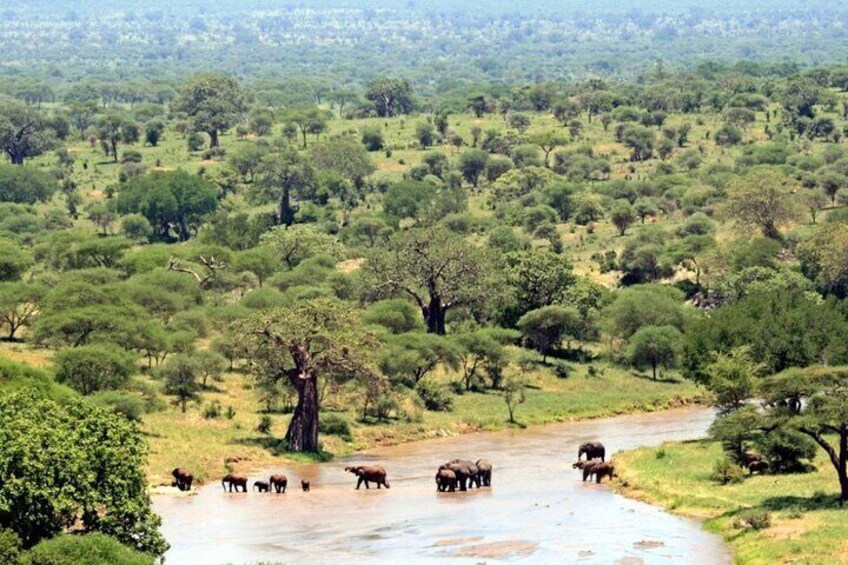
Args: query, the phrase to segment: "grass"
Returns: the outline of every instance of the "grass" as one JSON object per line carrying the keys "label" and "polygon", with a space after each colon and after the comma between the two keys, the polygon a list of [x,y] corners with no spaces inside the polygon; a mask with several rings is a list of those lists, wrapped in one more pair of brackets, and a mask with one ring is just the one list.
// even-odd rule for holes
{"label": "grass", "polygon": [[[733,548],[736,562],[742,564],[767,564],[786,563],[825,564],[848,563],[848,510],[838,505],[838,482],[831,466],[819,453],[816,461],[817,471],[805,474],[750,476],[741,483],[722,486],[710,479],[713,464],[722,456],[720,445],[710,441],[668,443],[659,448],[643,448],[615,455],[623,494],[663,506],[676,513],[705,520],[706,528],[723,536]],[[771,525],[759,531],[740,525],[739,520],[753,511],[764,511],[770,513]]]}

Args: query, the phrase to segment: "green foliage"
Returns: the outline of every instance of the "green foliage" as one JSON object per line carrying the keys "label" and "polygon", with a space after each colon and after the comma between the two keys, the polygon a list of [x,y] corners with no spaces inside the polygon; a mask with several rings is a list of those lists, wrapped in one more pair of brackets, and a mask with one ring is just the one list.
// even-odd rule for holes
{"label": "green foliage", "polygon": [[352,441],[353,437],[349,422],[343,417],[339,415],[330,413],[323,416],[319,422],[319,432],[325,434],[334,435],[346,441]]}
{"label": "green foliage", "polygon": [[734,523],[739,527],[746,527],[755,530],[761,530],[769,528],[771,525],[771,515],[768,511],[761,509],[748,509],[740,512],[736,517]]}
{"label": "green foliage", "polygon": [[0,562],[10,565],[18,565],[20,561],[22,542],[15,532],[5,529],[0,529]]}
{"label": "green foliage", "polygon": [[155,560],[152,556],[134,551],[113,538],[99,533],[93,533],[85,535],[64,534],[52,539],[43,541],[24,554],[21,565],[153,565]]}
{"label": "green foliage", "polygon": [[410,301],[403,299],[386,299],[373,304],[363,313],[363,321],[368,324],[381,325],[394,334],[402,334],[408,332],[424,330],[424,325],[421,319],[421,314],[415,306]]}
{"label": "green foliage", "polygon": [[0,202],[6,202],[30,204],[49,200],[56,191],[58,187],[57,183],[46,173],[35,169],[1,164],[0,169]]}
{"label": "green foliage", "polygon": [[157,372],[164,382],[164,392],[175,397],[174,403],[180,406],[183,413],[186,412],[188,401],[200,401],[199,393],[202,387],[199,381],[201,371],[198,361],[191,354],[180,354],[168,358],[165,364]]}
{"label": "green foliage", "polygon": [[137,370],[135,356],[114,345],[88,345],[75,348],[68,348],[61,350],[57,353],[55,363],[57,381],[70,386],[84,395],[89,395],[99,391],[120,389],[126,386],[130,378]]}
{"label": "green foliage", "polygon": [[34,262],[33,257],[18,244],[14,242],[0,239],[0,282],[7,281],[14,281],[20,279],[23,273],[33,266]]}
{"label": "green foliage", "polygon": [[710,475],[710,479],[722,485],[741,483],[744,479],[744,474],[742,468],[734,462],[726,458],[717,460]]}
{"label": "green foliage", "polygon": [[186,84],[173,104],[174,109],[187,115],[194,131],[209,133],[212,147],[218,146],[218,134],[233,126],[246,113],[252,97],[235,79],[216,73],[197,74]]}
{"label": "green foliage", "polygon": [[452,396],[446,387],[430,379],[423,379],[416,384],[415,389],[416,393],[423,403],[426,409],[430,411],[443,412],[448,412],[452,410],[453,400]]}
{"label": "green foliage", "polygon": [[579,314],[575,308],[552,305],[533,310],[525,314],[518,320],[517,325],[528,344],[545,356],[549,355],[559,349],[565,336],[576,337],[579,331]]}
{"label": "green foliage", "polygon": [[122,415],[129,420],[135,422],[141,422],[143,413],[145,412],[145,402],[138,393],[122,391],[102,391],[93,394],[88,397],[91,402],[114,412]]}
{"label": "green foliage", "polygon": [[648,366],[652,367],[653,379],[657,379],[657,367],[673,368],[676,363],[682,340],[682,333],[674,326],[668,325],[664,326],[644,326],[630,337],[627,353],[628,360],[637,367]]}
{"label": "green foliage", "polygon": [[160,520],[152,511],[143,470],[146,456],[146,448],[139,430],[124,418],[117,417],[84,401],[73,401],[64,405],[26,393],[17,393],[0,399],[0,476],[12,478],[0,485],[0,527],[15,530],[27,548],[56,535],[79,520],[84,530],[114,536],[123,543],[160,556],[169,546],[157,531]]}
{"label": "green foliage", "polygon": [[638,285],[621,290],[614,301],[604,309],[604,315],[608,331],[613,335],[622,339],[628,339],[640,329],[645,326],[672,326],[682,330],[685,321],[684,308],[682,302],[683,297],[680,291],[672,287],[656,285]]}
{"label": "green foliage", "polygon": [[384,340],[385,344],[377,357],[377,362],[381,370],[390,380],[394,384],[406,386],[412,388],[441,363],[455,368],[458,360],[459,351],[454,342],[440,336],[425,333],[414,332],[403,334],[387,336]]}

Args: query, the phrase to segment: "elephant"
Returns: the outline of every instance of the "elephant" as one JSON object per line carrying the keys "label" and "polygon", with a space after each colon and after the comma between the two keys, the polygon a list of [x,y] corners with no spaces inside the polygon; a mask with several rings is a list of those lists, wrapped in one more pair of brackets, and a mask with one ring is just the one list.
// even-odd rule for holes
{"label": "elephant", "polygon": [[268,482],[270,487],[274,488],[276,493],[285,493],[287,486],[287,479],[286,475],[282,474],[275,474],[270,477]]}
{"label": "elephant", "polygon": [[175,480],[175,486],[181,491],[187,491],[191,490],[193,480],[193,476],[186,468],[176,468],[171,472]]}
{"label": "elephant", "polygon": [[587,460],[597,458],[601,459],[602,462],[605,461],[605,448],[601,442],[589,442],[579,445],[578,458],[579,461],[584,453]]}
{"label": "elephant", "polygon": [[270,483],[265,481],[255,481],[253,485],[253,490],[257,490],[260,492],[270,492]]}
{"label": "elephant", "polygon": [[466,491],[469,486],[473,486],[476,482],[478,471],[476,464],[468,460],[455,459],[440,466],[438,470],[448,469],[452,471],[456,474],[457,482],[460,491]]}
{"label": "elephant", "polygon": [[607,477],[611,480],[616,477],[614,464],[611,462],[602,462],[595,465],[592,470],[595,476],[596,483],[601,483],[603,478]]}
{"label": "elephant", "polygon": [[364,482],[366,489],[370,489],[369,482],[376,482],[378,490],[383,486],[390,488],[389,484],[386,479],[386,471],[382,466],[372,465],[365,466],[355,466],[345,467],[345,471],[357,475],[358,477],[356,488],[357,491]]}
{"label": "elephant", "polygon": [[457,485],[457,478],[455,473],[449,469],[444,468],[437,471],[435,478],[438,492],[455,492]]}
{"label": "elephant", "polygon": [[768,463],[758,458],[756,460],[750,461],[747,465],[748,470],[751,475],[757,472],[761,474],[768,469]]}
{"label": "elephant", "polygon": [[221,479],[222,488],[227,492],[227,483],[229,486],[229,492],[233,492],[235,486],[235,492],[239,492],[240,486],[243,492],[247,492],[248,479],[246,476],[233,474],[227,474]]}
{"label": "elephant", "polygon": [[578,469],[582,470],[583,476],[583,482],[589,481],[594,473],[595,467],[603,462],[599,459],[592,459],[590,460],[579,460],[572,465],[572,469]]}
{"label": "elephant", "polygon": [[492,469],[492,465],[490,461],[486,459],[477,459],[476,465],[478,472],[476,479],[476,483],[478,488],[482,486],[491,487]]}
{"label": "elephant", "polygon": [[311,487],[310,481],[306,480],[301,480],[301,484],[303,492],[309,492]]}

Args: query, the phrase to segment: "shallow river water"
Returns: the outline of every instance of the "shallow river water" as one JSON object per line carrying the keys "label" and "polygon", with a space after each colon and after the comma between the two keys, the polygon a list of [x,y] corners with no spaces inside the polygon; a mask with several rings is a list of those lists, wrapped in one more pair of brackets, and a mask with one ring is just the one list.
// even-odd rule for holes
{"label": "shallow river water", "polygon": [[[154,506],[163,519],[163,532],[172,546],[165,559],[168,565],[244,564],[258,561],[301,564],[348,563],[472,563],[495,562],[546,563],[603,563],[633,565],[642,563],[721,564],[732,561],[720,539],[702,530],[696,522],[675,517],[657,508],[616,495],[607,487],[582,482],[578,472],[571,469],[580,442],[598,439],[606,445],[608,453],[662,442],[702,437],[714,415],[706,409],[684,409],[665,412],[431,440],[373,451],[365,455],[318,465],[288,466],[270,470],[287,474],[289,482],[288,494],[226,494],[218,483],[201,488],[198,496],[184,497],[161,495],[154,498]],[[492,488],[452,494],[435,492],[434,473],[440,463],[456,457],[472,459],[487,457],[494,465]],[[342,470],[347,463],[374,461],[387,468],[391,489],[354,491],[355,477]],[[300,479],[311,480],[312,492],[301,492]],[[267,480],[269,471],[250,478]]]}

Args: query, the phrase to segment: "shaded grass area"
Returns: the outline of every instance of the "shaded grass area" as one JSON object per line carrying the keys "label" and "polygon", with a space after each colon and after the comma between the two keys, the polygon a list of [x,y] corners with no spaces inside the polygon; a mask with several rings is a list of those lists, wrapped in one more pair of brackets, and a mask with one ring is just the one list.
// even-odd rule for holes
{"label": "shaded grass area", "polygon": [[[838,501],[838,482],[830,464],[818,455],[815,471],[806,474],[750,476],[738,484],[720,485],[709,478],[714,464],[722,455],[720,445],[709,440],[679,443],[669,443],[657,448],[644,448],[616,454],[617,470],[621,478],[620,488],[625,495],[662,505],[676,513],[705,519],[705,527],[725,537],[732,547],[736,563],[749,564],[801,563],[810,564],[848,563],[848,509],[841,508]],[[759,531],[738,524],[738,520],[753,509],[771,513],[770,526]]]}

